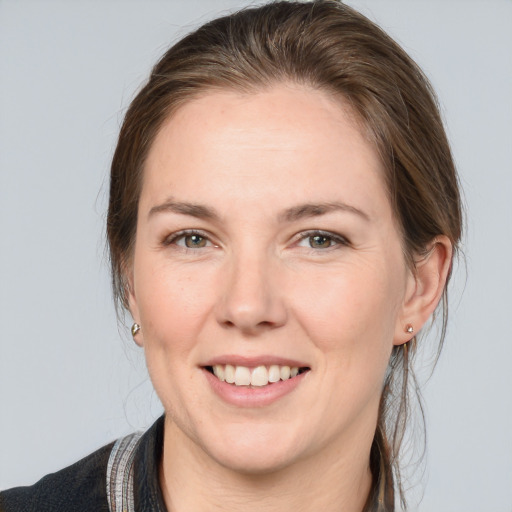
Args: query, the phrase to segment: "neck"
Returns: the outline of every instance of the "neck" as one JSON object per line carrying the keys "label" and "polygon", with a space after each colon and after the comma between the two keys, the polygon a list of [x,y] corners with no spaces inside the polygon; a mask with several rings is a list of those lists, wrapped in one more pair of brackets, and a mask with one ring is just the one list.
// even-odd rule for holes
{"label": "neck", "polygon": [[168,512],[180,512],[192,510],[224,511],[241,509],[247,512],[269,512],[287,510],[305,512],[322,510],[322,512],[362,512],[371,488],[372,478],[369,466],[369,445],[366,449],[336,450],[330,449],[324,453],[318,453],[313,457],[297,461],[285,468],[263,474],[244,474],[224,467],[211,458],[166,417],[163,458],[160,473],[160,483]]}

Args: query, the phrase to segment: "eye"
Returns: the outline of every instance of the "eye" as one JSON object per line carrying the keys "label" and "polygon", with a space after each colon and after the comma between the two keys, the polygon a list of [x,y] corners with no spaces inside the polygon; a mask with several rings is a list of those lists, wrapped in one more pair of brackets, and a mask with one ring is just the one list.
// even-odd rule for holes
{"label": "eye", "polygon": [[315,249],[328,249],[335,246],[340,245],[348,245],[348,241],[343,237],[339,235],[332,233],[320,231],[315,231],[311,232],[301,233],[301,238],[297,245],[301,247],[305,247]]}
{"label": "eye", "polygon": [[203,234],[199,232],[193,231],[181,231],[181,232],[173,234],[164,241],[164,245],[174,245],[188,249],[198,249],[215,246],[208,237]]}
{"label": "eye", "polygon": [[333,245],[333,241],[330,237],[323,235],[314,235],[307,238],[310,247],[314,248],[318,248],[322,249],[330,247]]}
{"label": "eye", "polygon": [[201,248],[206,246],[208,242],[206,238],[196,234],[191,234],[193,235],[188,235],[184,236],[180,239],[187,248]]}

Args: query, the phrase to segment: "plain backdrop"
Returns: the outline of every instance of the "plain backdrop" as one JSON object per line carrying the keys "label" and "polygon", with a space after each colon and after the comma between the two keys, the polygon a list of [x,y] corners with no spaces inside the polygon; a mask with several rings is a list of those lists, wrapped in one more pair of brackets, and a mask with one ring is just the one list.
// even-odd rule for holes
{"label": "plain backdrop", "polygon": [[[132,342],[126,328],[117,324],[111,298],[104,237],[109,162],[123,113],[152,65],[172,41],[217,14],[248,3],[234,0],[170,1],[0,0],[0,488],[31,484],[45,474],[64,467],[118,436],[149,425],[162,411],[148,381],[141,352]],[[437,90],[465,193],[469,221],[465,240],[466,268],[460,267],[452,286],[451,316],[445,349],[436,371],[424,389],[428,435],[428,449],[422,484],[411,491],[411,497],[425,496],[417,509],[423,512],[510,512],[512,508],[512,340],[509,324],[512,318],[512,2],[508,0],[456,1],[439,0],[348,0],[389,31],[422,66]]]}

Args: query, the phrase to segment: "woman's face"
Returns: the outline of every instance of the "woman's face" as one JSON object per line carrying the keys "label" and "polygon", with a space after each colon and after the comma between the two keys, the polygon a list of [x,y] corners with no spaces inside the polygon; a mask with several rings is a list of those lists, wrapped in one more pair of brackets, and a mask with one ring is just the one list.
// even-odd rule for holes
{"label": "woman's face", "polygon": [[405,263],[400,238],[385,189],[381,164],[373,147],[363,136],[346,109],[325,93],[291,85],[280,85],[258,93],[212,92],[183,105],[161,128],[147,159],[140,201],[132,273],[131,312],[142,328],[136,339],[144,346],[150,377],[167,413],[167,429],[208,460],[243,472],[269,471],[325,454],[367,453],[373,437],[384,376],[393,343],[404,342],[402,308],[413,279]]}

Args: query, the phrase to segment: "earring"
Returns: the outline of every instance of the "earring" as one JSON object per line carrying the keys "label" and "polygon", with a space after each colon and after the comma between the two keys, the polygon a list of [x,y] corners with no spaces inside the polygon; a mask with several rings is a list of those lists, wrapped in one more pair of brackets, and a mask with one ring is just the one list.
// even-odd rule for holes
{"label": "earring", "polygon": [[412,334],[414,331],[414,329],[412,325],[411,324],[407,324],[405,328],[405,332],[410,333],[408,334]]}
{"label": "earring", "polygon": [[135,337],[138,333],[140,331],[141,327],[138,323],[133,323],[132,327],[131,328],[132,337]]}

